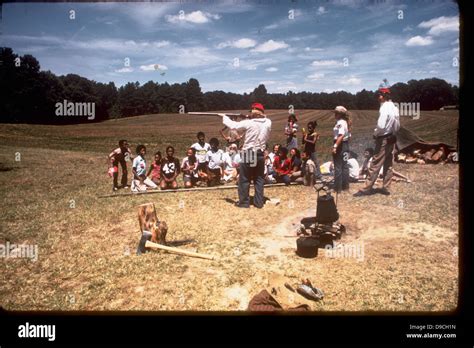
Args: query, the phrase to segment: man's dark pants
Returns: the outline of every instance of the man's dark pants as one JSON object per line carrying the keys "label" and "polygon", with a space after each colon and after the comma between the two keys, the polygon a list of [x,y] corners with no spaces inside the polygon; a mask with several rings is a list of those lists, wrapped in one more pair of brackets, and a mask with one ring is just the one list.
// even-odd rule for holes
{"label": "man's dark pants", "polygon": [[[113,164],[113,166],[118,168],[118,164],[120,163],[122,170],[121,186],[126,186],[128,177],[127,179],[128,174],[127,167],[125,159],[121,159],[123,160],[114,161]],[[113,183],[114,187],[118,187],[118,169],[117,171],[113,173]]]}
{"label": "man's dark pants", "polygon": [[334,190],[339,193],[341,190],[345,190],[349,188],[349,169],[347,163],[349,152],[349,146],[347,141],[343,141],[339,147],[337,151],[333,156],[334,170]]}
{"label": "man's dark pants", "polygon": [[239,175],[238,191],[239,195],[239,205],[247,207],[250,205],[250,198],[249,194],[250,188],[250,181],[253,180],[255,188],[254,201],[254,206],[258,208],[262,208],[264,204],[264,168],[265,162],[263,152],[259,150],[256,153],[256,165],[252,166],[252,161],[246,160],[242,161],[239,166],[240,170]]}

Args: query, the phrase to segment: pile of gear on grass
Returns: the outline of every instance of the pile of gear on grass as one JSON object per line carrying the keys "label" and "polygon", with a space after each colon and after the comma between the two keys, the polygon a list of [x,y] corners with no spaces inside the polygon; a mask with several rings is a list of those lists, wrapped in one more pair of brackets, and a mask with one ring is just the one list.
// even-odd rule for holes
{"label": "pile of gear on grass", "polygon": [[458,153],[455,147],[446,143],[436,142],[429,142],[425,141],[404,127],[401,127],[397,135],[397,152],[395,158],[396,161],[400,163],[433,164],[437,164],[458,163]]}

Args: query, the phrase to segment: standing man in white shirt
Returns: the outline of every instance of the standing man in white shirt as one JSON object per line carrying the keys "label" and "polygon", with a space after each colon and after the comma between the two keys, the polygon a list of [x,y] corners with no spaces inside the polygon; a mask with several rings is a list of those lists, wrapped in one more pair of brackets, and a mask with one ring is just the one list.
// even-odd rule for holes
{"label": "standing man in white shirt", "polygon": [[374,131],[375,147],[375,153],[373,157],[372,162],[368,170],[367,180],[363,189],[354,194],[355,197],[371,194],[372,188],[376,181],[380,171],[383,166],[383,187],[379,192],[385,195],[389,195],[388,186],[390,185],[393,175],[393,153],[396,142],[396,135],[400,128],[399,110],[391,100],[390,90],[388,86],[381,86],[378,91],[378,99],[381,105],[379,112],[379,116],[376,127]]}
{"label": "standing man in white shirt", "polygon": [[265,180],[264,173],[264,168],[265,162],[264,155],[264,151],[271,132],[271,120],[265,117],[263,104],[257,103],[253,103],[251,107],[251,113],[246,120],[238,121],[232,121],[229,117],[224,114],[220,114],[223,118],[223,124],[229,128],[234,129],[244,134],[241,155],[239,178],[238,187],[239,201],[235,206],[243,208],[249,208],[250,204],[250,198],[249,194],[250,188],[250,181],[254,180],[255,192],[253,203],[256,208],[263,208],[264,204],[264,184]]}

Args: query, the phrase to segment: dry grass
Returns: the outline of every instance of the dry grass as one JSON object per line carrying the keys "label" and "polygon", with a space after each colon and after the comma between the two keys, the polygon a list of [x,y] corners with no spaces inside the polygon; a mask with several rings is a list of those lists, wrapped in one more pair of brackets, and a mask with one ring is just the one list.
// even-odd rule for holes
{"label": "dry grass", "polygon": [[[1,306],[14,310],[198,310],[244,310],[251,297],[265,287],[268,272],[284,273],[290,281],[307,277],[327,294],[324,300],[313,305],[315,311],[449,311],[456,308],[458,289],[458,168],[454,165],[397,165],[397,170],[408,175],[415,183],[394,183],[391,196],[352,197],[348,194],[339,195],[339,212],[348,232],[340,242],[364,245],[364,259],[359,261],[353,258],[328,258],[322,249],[316,259],[301,259],[294,254],[295,238],[285,238],[298,226],[300,218],[314,214],[316,194],[308,187],[280,187],[267,189],[264,195],[281,199],[281,205],[245,210],[234,208],[230,202],[236,198],[236,191],[187,192],[104,199],[97,199],[97,195],[110,193],[111,183],[106,174],[105,157],[119,138],[125,137],[135,146],[140,140],[149,145],[149,156],[157,147],[162,150],[169,143],[174,144],[180,154],[193,142],[197,130],[204,130],[209,138],[218,134],[219,126],[213,118],[189,119],[182,122],[175,116],[159,115],[73,126],[0,125],[0,186],[2,219],[0,226],[0,243],[39,244],[38,262],[22,259],[3,259],[0,264],[2,279],[0,286]],[[168,241],[192,239],[184,248],[218,256],[218,261],[207,261],[152,251],[139,257],[134,256],[139,237],[136,206],[146,202],[154,202],[160,218],[166,220],[170,228]],[[404,119],[404,124],[429,140],[437,139],[455,143],[457,117],[455,113],[424,113],[419,121]],[[375,122],[376,112],[356,111],[353,147],[359,152],[370,143],[370,130]],[[303,123],[317,117],[323,136],[330,135],[333,122],[330,111],[308,111],[302,113]],[[274,122],[271,143],[283,141],[282,132],[286,111],[274,111],[271,116]],[[326,151],[330,141],[324,140],[321,152]],[[21,152],[21,162],[15,162],[15,152]],[[361,185],[351,185],[352,194]],[[75,208],[70,208],[71,199],[75,200]]]}

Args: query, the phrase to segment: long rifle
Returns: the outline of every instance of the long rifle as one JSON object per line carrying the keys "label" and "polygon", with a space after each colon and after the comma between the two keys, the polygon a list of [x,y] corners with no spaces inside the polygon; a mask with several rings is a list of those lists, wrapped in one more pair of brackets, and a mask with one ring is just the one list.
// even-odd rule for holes
{"label": "long rifle", "polygon": [[231,118],[245,118],[246,120],[250,116],[239,113],[220,113],[202,112],[189,112],[186,114],[193,115],[212,116],[217,116],[221,117],[221,114],[225,114],[225,115],[230,117]]}

